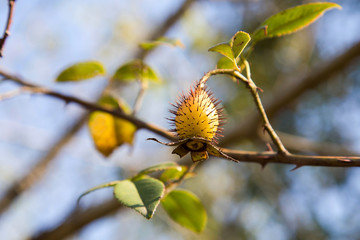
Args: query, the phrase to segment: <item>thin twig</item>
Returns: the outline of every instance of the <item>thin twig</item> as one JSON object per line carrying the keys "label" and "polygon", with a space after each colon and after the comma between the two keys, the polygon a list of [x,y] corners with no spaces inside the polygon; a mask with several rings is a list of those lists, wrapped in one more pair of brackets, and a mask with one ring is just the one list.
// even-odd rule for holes
{"label": "thin twig", "polygon": [[12,98],[25,92],[24,88],[19,88],[14,90],[1,94],[0,97],[0,101],[2,101],[6,99]]}
{"label": "thin twig", "polygon": [[[247,60],[244,60],[245,67],[247,75],[247,84],[251,91],[251,93],[255,101],[256,106],[260,114],[263,121],[265,130],[267,131],[271,138],[273,142],[277,147],[278,148],[278,152],[282,154],[288,154],[288,152],[284,146],[280,139],[272,127],[266,113],[258,93],[258,89],[257,87],[251,78],[250,68],[249,64]],[[233,73],[237,76],[241,76],[239,75],[240,73],[239,72],[235,72]]]}
{"label": "thin twig", "polygon": [[205,74],[204,75],[199,81],[199,83],[198,83],[200,87],[204,87],[204,86],[211,76],[217,75],[220,74],[226,74],[232,76],[234,71],[233,69],[215,69],[210,71]]}
{"label": "thin twig", "polygon": [[140,80],[140,88],[137,97],[136,97],[132,113],[133,116],[137,115],[136,114],[139,110],[142,104],[145,94],[146,91],[148,87],[148,85],[147,81]]}
{"label": "thin twig", "polygon": [[[282,132],[276,131],[278,135],[282,141],[286,149],[302,153],[309,153],[319,155],[334,155],[332,156],[341,155],[355,155],[360,154],[356,151],[352,151],[344,145],[328,142],[321,142],[315,141],[302,137]],[[262,131],[258,131],[258,134],[261,139],[266,142],[271,141],[270,137],[267,135],[263,135]]]}
{"label": "thin twig", "polygon": [[13,13],[15,4],[15,0],[9,0],[8,5],[9,5],[9,9],[6,26],[4,32],[3,36],[0,40],[0,57],[3,57],[3,50],[6,40],[10,34],[10,28],[12,21]]}

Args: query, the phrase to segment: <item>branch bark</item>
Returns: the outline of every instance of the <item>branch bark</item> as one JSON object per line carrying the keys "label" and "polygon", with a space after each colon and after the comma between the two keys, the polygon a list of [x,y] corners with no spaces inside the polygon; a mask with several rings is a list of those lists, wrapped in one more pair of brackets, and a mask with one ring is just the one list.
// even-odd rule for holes
{"label": "branch bark", "polygon": [[[48,151],[46,155],[40,159],[33,169],[30,170],[27,175],[26,175],[16,182],[6,191],[4,195],[0,200],[0,215],[4,212],[17,197],[41,179],[46,170],[46,169],[49,164],[57,155],[61,150],[72,138],[81,128],[87,120],[88,115],[87,113],[80,116],[72,125],[59,139]],[[163,24],[156,28],[149,38],[150,41],[155,40],[163,35],[179,20],[186,10],[190,8],[192,4],[195,0],[185,0],[183,4],[179,8],[176,12],[171,15],[165,20]],[[139,49],[139,51],[135,54],[135,58],[145,58],[153,50],[146,51],[143,49]],[[104,92],[106,88],[102,91]]]}
{"label": "branch bark", "polygon": [[15,0],[9,0],[8,3],[9,9],[6,26],[4,32],[3,36],[0,40],[0,57],[3,57],[3,50],[6,40],[10,34],[10,26],[11,26],[14,9],[15,4]]}
{"label": "branch bark", "polygon": [[[344,156],[312,156],[298,155],[280,151],[276,153],[272,151],[260,152],[239,151],[228,149],[223,149],[223,151],[239,161],[252,162],[262,164],[270,162],[292,164],[304,166],[306,165],[313,166],[345,167],[355,167],[360,166],[360,157]],[[124,111],[114,110],[71,96],[59,93],[43,87],[28,83],[21,79],[15,76],[13,76],[0,70],[0,75],[6,78],[3,80],[9,80],[21,85],[28,91],[35,94],[41,94],[50,96],[64,101],[67,103],[75,103],[90,111],[100,111],[111,114],[113,116],[127,120],[131,122],[139,129],[146,129],[171,141],[176,140],[176,137],[170,132],[162,128],[146,122],[132,115],[125,114]],[[234,71],[234,75],[235,77],[238,72]],[[227,70],[225,74],[229,74]]]}

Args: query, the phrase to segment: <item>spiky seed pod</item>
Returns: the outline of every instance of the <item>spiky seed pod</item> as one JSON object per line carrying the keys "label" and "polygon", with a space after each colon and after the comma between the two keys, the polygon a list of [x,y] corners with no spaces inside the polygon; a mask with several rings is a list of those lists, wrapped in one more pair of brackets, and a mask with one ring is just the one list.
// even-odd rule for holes
{"label": "spiky seed pod", "polygon": [[210,141],[215,141],[222,129],[219,127],[223,124],[222,109],[218,107],[220,102],[212,96],[212,92],[205,87],[197,84],[190,91],[187,95],[183,94],[175,105],[173,105],[176,109],[169,111],[175,115],[174,119],[170,119],[173,123],[175,127],[174,132],[176,132],[180,140],[195,137],[203,138]]}
{"label": "spiky seed pod", "polygon": [[179,137],[178,141],[168,143],[162,142],[154,138],[149,138],[149,139],[168,146],[177,146],[172,153],[184,157],[189,151],[193,162],[205,161],[211,155],[237,162],[237,160],[223,153],[221,149],[214,144],[222,129],[220,127],[223,123],[224,118],[222,117],[223,110],[218,106],[220,102],[212,96],[212,92],[206,88],[205,82],[198,82],[195,87],[191,88],[189,93],[180,97],[177,103],[173,105],[175,109],[169,111],[176,116],[171,119],[169,119],[175,127],[173,130]]}

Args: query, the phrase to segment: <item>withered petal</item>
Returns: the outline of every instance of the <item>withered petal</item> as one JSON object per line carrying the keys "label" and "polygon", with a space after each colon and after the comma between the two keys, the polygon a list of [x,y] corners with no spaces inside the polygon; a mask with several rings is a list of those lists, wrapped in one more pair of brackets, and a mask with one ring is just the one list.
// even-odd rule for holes
{"label": "withered petal", "polygon": [[208,153],[207,151],[202,151],[200,152],[191,152],[191,157],[193,162],[197,162],[207,160],[209,158]]}
{"label": "withered petal", "polygon": [[150,140],[155,141],[161,144],[168,146],[175,146],[181,144],[180,142],[172,142],[168,143],[162,142],[158,140],[155,138],[149,138],[146,140]]}
{"label": "withered petal", "polygon": [[227,155],[221,151],[221,148],[220,148],[209,143],[208,145],[207,143],[207,147],[206,149],[209,154],[214,156],[222,158],[236,162],[240,162],[239,161]]}
{"label": "withered petal", "polygon": [[176,154],[179,155],[180,159],[181,158],[186,155],[189,151],[190,150],[186,149],[181,145],[179,145],[179,146],[175,148],[172,152],[172,154]]}

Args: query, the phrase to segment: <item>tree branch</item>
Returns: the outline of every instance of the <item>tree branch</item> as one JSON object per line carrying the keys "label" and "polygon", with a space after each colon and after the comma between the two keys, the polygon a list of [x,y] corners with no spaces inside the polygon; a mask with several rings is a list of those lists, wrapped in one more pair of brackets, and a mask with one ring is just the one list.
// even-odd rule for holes
{"label": "tree branch", "polygon": [[[261,152],[238,151],[229,149],[223,149],[224,152],[232,156],[240,162],[245,161],[263,164],[265,162],[284,163],[288,164],[316,166],[345,167],[355,167],[360,166],[360,157],[340,156],[310,156],[291,154],[286,151],[277,153],[271,151]],[[139,129],[146,129],[171,141],[177,140],[173,134],[166,130],[141,120],[134,116],[126,114],[123,112],[118,110],[114,110],[71,96],[63,94],[32,84],[26,82],[17,77],[8,74],[0,70],[0,74],[7,80],[9,80],[26,87],[25,89],[30,92],[36,94],[41,94],[51,96],[62,100],[68,103],[75,103],[90,111],[101,111],[126,120],[132,122]],[[238,72],[232,70],[234,74],[233,76],[238,76]],[[225,73],[228,73],[227,69]]]}
{"label": "tree branch", "polygon": [[6,26],[4,31],[3,38],[0,39],[0,57],[3,57],[3,49],[7,38],[10,34],[10,28],[12,21],[13,13],[15,4],[15,0],[9,0],[8,4],[9,8],[9,9]]}
{"label": "tree branch", "polygon": [[[86,122],[88,116],[86,112],[77,120],[73,124],[59,139],[52,147],[50,147],[46,155],[39,160],[35,167],[30,170],[23,178],[13,184],[6,192],[0,201],[0,214],[6,210],[10,205],[20,194],[28,189],[41,178],[45,172],[48,165],[57,155],[61,150],[72,138],[81,128]],[[192,4],[196,0],[186,0],[179,8],[175,13],[167,18],[164,23],[154,30],[153,34],[148,38],[149,41],[154,40],[164,35],[181,17],[184,13]],[[146,51],[143,49],[139,49],[139,53],[135,54],[135,58],[144,58],[156,48]],[[102,91],[104,92],[107,87]]]}
{"label": "tree branch", "polygon": [[[358,153],[350,150],[345,146],[333,143],[327,142],[319,142],[310,140],[306,138],[285,133],[277,131],[278,136],[281,138],[286,148],[293,151],[305,153],[310,153],[318,155],[331,155],[335,156],[340,155],[357,155]],[[272,140],[269,137],[263,134],[263,131],[258,131],[258,135],[263,141],[268,142]]]}

